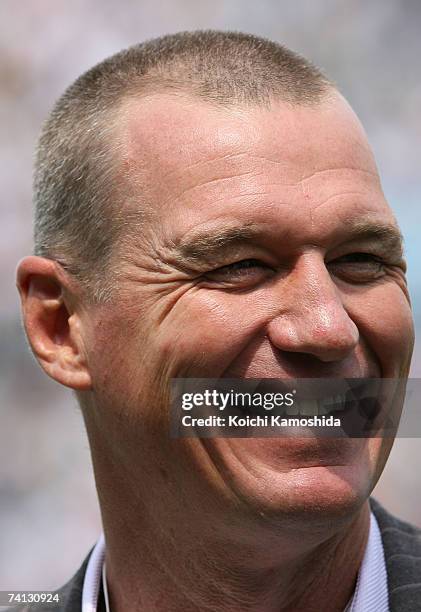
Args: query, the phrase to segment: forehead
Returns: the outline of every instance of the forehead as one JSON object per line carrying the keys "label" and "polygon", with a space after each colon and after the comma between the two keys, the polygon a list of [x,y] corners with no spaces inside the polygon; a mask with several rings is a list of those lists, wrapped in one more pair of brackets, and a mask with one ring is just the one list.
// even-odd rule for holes
{"label": "forehead", "polygon": [[336,93],[322,103],[311,107],[299,106],[292,107],[282,102],[273,102],[270,108],[241,106],[228,108],[211,105],[186,95],[156,94],[140,100],[128,100],[124,109],[123,146],[125,161],[136,184],[153,207],[161,221],[170,219],[173,226],[180,225],[180,231],[186,231],[205,218],[211,220],[222,215],[232,217],[241,213],[248,222],[259,221],[258,216],[296,216],[330,203],[326,208],[328,216],[333,207],[340,212],[346,202],[348,211],[352,197],[365,215],[371,212],[393,218],[383,196],[375,162],[364,132],[356,116],[343,98]]}

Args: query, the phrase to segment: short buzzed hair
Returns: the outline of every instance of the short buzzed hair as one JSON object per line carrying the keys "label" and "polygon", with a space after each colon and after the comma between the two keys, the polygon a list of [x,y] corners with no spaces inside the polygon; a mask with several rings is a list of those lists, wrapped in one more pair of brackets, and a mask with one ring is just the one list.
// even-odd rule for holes
{"label": "short buzzed hair", "polygon": [[229,107],[233,105],[268,106],[274,98],[292,105],[316,105],[334,88],[331,81],[309,61],[280,44],[255,36],[237,32],[197,31],[172,34],[136,45],[103,61],[79,77],[58,100],[43,128],[37,152],[34,186],[35,214],[35,254],[56,260],[83,283],[92,299],[98,302],[109,297],[108,266],[114,243],[129,225],[124,212],[125,189],[122,185],[118,137],[118,109],[125,100],[143,95],[168,91],[185,92],[213,104]]}

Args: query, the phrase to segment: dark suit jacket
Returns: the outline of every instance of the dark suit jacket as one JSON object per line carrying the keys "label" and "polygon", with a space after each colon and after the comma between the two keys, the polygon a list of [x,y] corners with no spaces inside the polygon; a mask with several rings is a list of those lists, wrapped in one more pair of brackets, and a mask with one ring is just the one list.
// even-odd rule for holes
{"label": "dark suit jacket", "polygon": [[[371,507],[379,524],[384,550],[387,570],[390,612],[421,612],[421,530],[392,516],[377,501],[370,499]],[[59,590],[61,604],[53,608],[40,605],[23,607],[10,609],[10,612],[45,612],[53,610],[57,612],[81,612],[81,597],[84,577],[89,555],[72,579]]]}

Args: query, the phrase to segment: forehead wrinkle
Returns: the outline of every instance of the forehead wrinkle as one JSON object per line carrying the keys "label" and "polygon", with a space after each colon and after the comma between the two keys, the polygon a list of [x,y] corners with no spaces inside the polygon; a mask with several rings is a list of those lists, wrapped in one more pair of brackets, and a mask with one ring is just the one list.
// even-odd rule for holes
{"label": "forehead wrinkle", "polygon": [[[315,211],[329,203],[330,201],[335,199],[339,199],[350,196],[357,196],[360,198],[365,199],[366,195],[360,191],[352,190],[347,191],[342,191],[338,193],[333,194],[326,199],[311,208],[310,214],[313,214]],[[308,191],[305,190],[304,184],[302,185],[303,195],[307,197]]]}
{"label": "forehead wrinkle", "polygon": [[[192,171],[195,172],[201,168],[201,167],[206,168],[210,166],[217,165],[218,163],[232,161],[248,156],[248,153],[244,152],[240,152],[236,153],[227,153],[220,155],[215,155],[215,157],[207,159],[201,159],[188,165],[188,166],[181,168],[173,169],[162,175],[162,180],[171,179],[175,174],[179,179],[179,175],[188,174]],[[229,177],[221,177],[224,178],[231,178]],[[243,174],[247,174],[246,172]]]}
{"label": "forehead wrinkle", "polygon": [[[202,182],[196,180],[193,185],[187,187],[183,186],[179,193],[171,194],[170,197],[178,200],[183,196],[196,190],[206,187],[212,187],[232,181],[241,180],[251,176],[256,177],[260,176],[264,173],[251,170],[238,173],[230,174],[226,176],[219,176],[215,178],[204,179]],[[224,194],[222,198],[226,199],[228,195]],[[255,188],[256,184],[252,184],[253,188]],[[234,195],[241,195],[239,192]],[[213,200],[214,204],[217,200]]]}
{"label": "forehead wrinkle", "polygon": [[304,183],[311,181],[314,178],[318,177],[334,172],[343,171],[358,172],[362,173],[367,174],[377,179],[378,182],[380,182],[379,176],[377,170],[369,170],[365,168],[350,166],[338,166],[336,167],[324,168],[324,169],[316,171],[300,178],[299,182]]}
{"label": "forehead wrinkle", "polygon": [[[346,171],[351,175],[357,170],[362,175],[377,177],[374,163],[364,155],[364,163],[340,165],[341,154],[338,167],[317,169],[317,156],[312,146],[289,147],[290,138],[283,144],[283,139],[292,129],[295,144],[297,134],[303,138],[294,121],[300,124],[302,109],[292,109],[282,104],[268,111],[261,109],[236,109],[238,114],[232,110],[210,108],[201,102],[189,99],[182,101],[160,94],[151,107],[148,99],[132,101],[126,106],[128,162],[142,189],[165,204],[181,197],[193,189],[217,189],[235,180],[248,182],[262,175],[272,183],[275,173],[277,181],[285,187],[299,187],[300,182],[325,177],[328,183],[329,172]],[[303,171],[303,149],[313,160],[314,172]],[[331,110],[321,104],[318,111],[322,120],[331,119]],[[366,148],[355,137],[351,140],[367,153]],[[244,122],[244,115],[250,117],[250,121]],[[305,124],[309,117],[305,115],[302,118]],[[242,163],[245,158],[249,160],[245,167]],[[209,130],[213,133],[213,138],[208,137]],[[242,150],[246,143],[248,148],[246,152]],[[151,120],[141,121],[142,116]],[[267,154],[261,154],[262,146]]]}
{"label": "forehead wrinkle", "polygon": [[[179,188],[177,192],[173,192],[170,186],[167,197],[171,200],[178,200],[190,193],[207,187],[212,188],[240,181],[241,189],[236,188],[230,197],[235,197],[239,195],[267,195],[268,187],[278,187],[286,189],[306,189],[311,180],[324,176],[329,173],[345,172],[349,173],[357,171],[366,176],[376,179],[376,183],[380,185],[378,173],[354,167],[333,167],[315,172],[301,179],[299,167],[285,160],[276,160],[252,154],[235,154],[214,158],[209,162],[201,161],[191,167],[171,172],[171,174],[184,178],[185,184],[181,186],[175,183]],[[219,176],[208,177],[204,176],[202,178],[192,173],[188,182],[182,175],[189,175],[189,170],[199,165],[206,167],[211,165],[215,162],[239,158],[248,157],[252,161],[263,161],[269,164],[270,168],[253,167],[249,170],[228,167],[221,169]],[[334,194],[316,207],[323,205],[333,198],[348,195],[365,196],[363,192],[347,190],[339,194]],[[255,181],[263,176],[265,180],[260,189],[256,189]],[[212,203],[217,203],[221,198],[212,198]],[[291,181],[291,175],[293,171],[297,178]],[[170,175],[166,174],[162,178],[163,182]],[[223,195],[221,199],[226,199],[227,195]],[[274,173],[270,171],[275,167]]]}

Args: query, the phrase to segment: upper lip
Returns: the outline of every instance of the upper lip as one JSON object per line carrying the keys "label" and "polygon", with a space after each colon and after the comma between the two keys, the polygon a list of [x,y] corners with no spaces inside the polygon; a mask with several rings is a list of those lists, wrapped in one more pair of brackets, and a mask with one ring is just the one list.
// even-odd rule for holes
{"label": "upper lip", "polygon": [[349,392],[350,388],[357,390],[363,387],[367,384],[367,377],[337,377],[333,378],[327,377],[322,378],[311,378],[281,379],[262,379],[256,386],[256,390],[260,387],[272,392],[287,393],[297,393],[301,399],[322,399],[327,397],[344,396]]}

